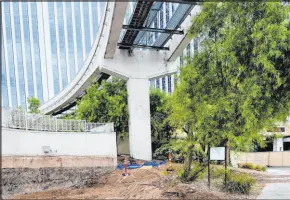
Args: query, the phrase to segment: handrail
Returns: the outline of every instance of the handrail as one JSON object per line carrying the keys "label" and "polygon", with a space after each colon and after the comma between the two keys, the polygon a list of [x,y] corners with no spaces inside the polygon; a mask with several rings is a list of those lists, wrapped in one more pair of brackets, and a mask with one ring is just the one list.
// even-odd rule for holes
{"label": "handrail", "polygon": [[99,133],[114,132],[114,127],[113,123],[89,123],[83,120],[60,119],[48,115],[29,113],[19,109],[14,109],[6,107],[2,107],[2,127],[17,129],[28,130],[42,131],[59,132],[86,132]]}

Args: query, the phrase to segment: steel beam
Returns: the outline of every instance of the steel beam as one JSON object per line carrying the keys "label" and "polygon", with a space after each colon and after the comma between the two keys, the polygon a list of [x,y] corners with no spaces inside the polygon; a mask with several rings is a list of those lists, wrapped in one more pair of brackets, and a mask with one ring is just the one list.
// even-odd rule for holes
{"label": "steel beam", "polygon": [[121,47],[130,48],[128,49],[133,48],[139,48],[148,49],[163,50],[169,50],[169,47],[162,47],[154,46],[142,45],[132,44],[134,45],[126,44],[118,43],[118,46]]}
{"label": "steel beam", "polygon": [[150,32],[166,33],[171,34],[178,34],[183,35],[184,33],[184,31],[182,30],[177,30],[161,29],[157,28],[143,27],[136,27],[129,25],[123,25],[122,29],[133,30],[141,31]]}

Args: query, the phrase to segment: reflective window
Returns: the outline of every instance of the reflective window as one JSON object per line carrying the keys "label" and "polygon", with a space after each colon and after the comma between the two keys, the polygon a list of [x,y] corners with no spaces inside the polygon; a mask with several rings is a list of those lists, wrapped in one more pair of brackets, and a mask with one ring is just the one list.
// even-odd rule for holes
{"label": "reflective window", "polygon": [[159,10],[159,14],[160,18],[159,16],[160,22],[160,28],[163,28],[164,27],[163,16],[163,7],[164,3],[161,7],[160,12]]}
{"label": "reflective window", "polygon": [[82,66],[83,62],[84,57],[83,59],[82,48],[83,50],[82,43],[82,39],[81,26],[80,6],[80,2],[74,2],[75,21],[76,33],[76,37],[77,49],[76,49],[78,60],[78,68],[79,70]]}
{"label": "reflective window", "polygon": [[17,61],[19,85],[20,104],[25,111],[26,108],[26,98],[25,89],[24,70],[22,57],[23,55],[22,54],[21,43],[22,45],[21,37],[20,22],[19,7],[19,3],[17,2],[13,2],[12,5],[13,5],[14,15],[14,25],[15,31],[14,29],[15,35],[15,48],[16,52],[14,52],[17,56]]}
{"label": "reflective window", "polygon": [[[157,14],[154,20],[154,24],[153,22],[155,28],[158,28],[158,14]],[[155,41],[158,37],[158,32],[155,32],[154,34],[155,36]]]}
{"label": "reflective window", "polygon": [[[93,40],[95,40],[97,32],[98,32],[98,10],[99,2],[91,2],[92,12],[92,17],[93,33]],[[126,16],[127,18],[128,10],[127,8]]]}
{"label": "reflective window", "polygon": [[198,38],[194,38],[194,55],[198,54]]}
{"label": "reflective window", "polygon": [[68,81],[67,80],[67,71],[66,60],[65,45],[64,28],[63,13],[63,9],[62,2],[56,2],[57,6],[58,22],[58,30],[59,44],[59,48],[60,66],[59,66],[61,70],[62,84],[63,88],[67,86]]}
{"label": "reflective window", "polygon": [[175,11],[175,7],[174,3],[171,3],[171,7],[172,15],[173,15]]}
{"label": "reflective window", "polygon": [[150,82],[150,85],[153,89],[154,87],[154,82],[156,81],[153,80],[148,81]]}
{"label": "reflective window", "polygon": [[41,63],[40,58],[39,39],[38,26],[37,9],[36,2],[32,2],[30,3],[31,13],[31,20],[30,22],[32,26],[33,43],[34,51],[33,53],[34,55],[35,71],[36,75],[35,73],[37,88],[37,96],[41,103],[43,103],[43,93],[42,76]]}
{"label": "reflective window", "polygon": [[191,48],[190,43],[189,43],[186,48],[187,58],[190,58]]}
{"label": "reflective window", "polygon": [[4,51],[3,36],[2,38],[2,42],[1,49],[2,47],[1,54],[1,60],[2,76],[2,106],[7,107],[8,107],[8,92],[6,74],[5,62]]}
{"label": "reflective window", "polygon": [[162,90],[165,91],[166,91],[166,87],[165,78],[164,76],[162,79]]}
{"label": "reflective window", "polygon": [[160,88],[160,83],[159,79],[160,78],[156,79],[156,88]]}
{"label": "reflective window", "polygon": [[60,91],[59,84],[58,63],[57,65],[57,49],[56,38],[55,21],[54,16],[55,18],[54,11],[54,2],[48,2],[49,23],[50,30],[50,34],[51,52],[51,60],[53,75],[54,93],[55,94],[56,94]]}
{"label": "reflective window", "polygon": [[31,52],[31,48],[29,28],[28,6],[28,4],[27,2],[23,2],[22,5],[22,11],[23,29],[24,41],[22,41],[22,45],[24,45],[25,53],[26,54],[22,56],[25,56],[26,62],[27,77],[28,89],[28,97],[30,97],[34,96],[34,91],[33,72],[32,67]]}
{"label": "reflective window", "polygon": [[89,3],[87,2],[83,2],[83,16],[84,30],[83,34],[85,35],[84,40],[85,38],[85,48],[86,56],[88,55],[91,49],[90,36],[90,29],[89,12]]}
{"label": "reflective window", "polygon": [[165,2],[166,10],[166,24],[168,24],[170,18],[169,13],[169,9],[170,9],[168,1],[166,4]]}
{"label": "reflective window", "polygon": [[9,2],[3,2],[5,19],[6,28],[5,26],[6,36],[6,41],[7,47],[6,45],[7,53],[7,57],[6,57],[9,69],[9,75],[10,81],[8,84],[8,88],[10,85],[11,95],[11,106],[13,107],[17,107],[18,105],[17,101],[16,82],[15,74],[14,61],[14,56],[12,38],[12,34],[10,10]]}
{"label": "reflective window", "polygon": [[169,75],[168,78],[168,93],[172,93],[171,82],[171,75]]}
{"label": "reflective window", "polygon": [[70,71],[70,79],[72,80],[75,76],[76,72],[75,71],[74,54],[73,34],[72,16],[72,11],[71,2],[65,2],[66,7],[66,11],[67,31],[68,51],[68,59]]}

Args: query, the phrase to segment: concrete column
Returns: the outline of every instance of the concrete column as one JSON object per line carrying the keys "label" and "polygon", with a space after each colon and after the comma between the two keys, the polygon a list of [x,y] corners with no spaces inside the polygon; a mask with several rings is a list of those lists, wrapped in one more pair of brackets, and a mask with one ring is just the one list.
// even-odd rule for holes
{"label": "concrete column", "polygon": [[273,151],[275,152],[279,151],[283,151],[283,138],[276,138],[278,139],[274,139],[273,144]]}
{"label": "concrete column", "polygon": [[134,159],[150,160],[152,159],[151,138],[150,110],[149,93],[149,83],[147,78],[141,79],[134,78],[130,78],[127,82],[128,101],[129,117],[129,132],[130,150],[130,154]]}

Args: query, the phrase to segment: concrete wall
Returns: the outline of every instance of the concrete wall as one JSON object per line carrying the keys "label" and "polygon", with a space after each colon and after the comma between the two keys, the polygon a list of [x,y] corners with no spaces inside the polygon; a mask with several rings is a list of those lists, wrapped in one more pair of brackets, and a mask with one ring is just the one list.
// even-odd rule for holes
{"label": "concrete wall", "polygon": [[[13,129],[8,129],[2,128],[2,155],[7,156],[7,155],[22,156],[41,156],[45,155],[60,156],[91,156],[108,157],[117,158],[116,133],[101,133],[79,132],[50,132],[32,131],[28,131]],[[49,146],[51,150],[50,154],[43,153],[43,146]]]}
{"label": "concrete wall", "polygon": [[109,167],[114,168],[117,164],[117,158],[113,157],[88,156],[2,156],[2,168],[69,168],[73,167],[77,168],[86,167]]}
{"label": "concrete wall", "polygon": [[251,152],[247,153],[243,152],[231,152],[231,161],[234,166],[237,166],[238,163],[243,163],[247,162],[264,166],[286,167],[290,167],[290,151],[284,151],[282,152]]}

